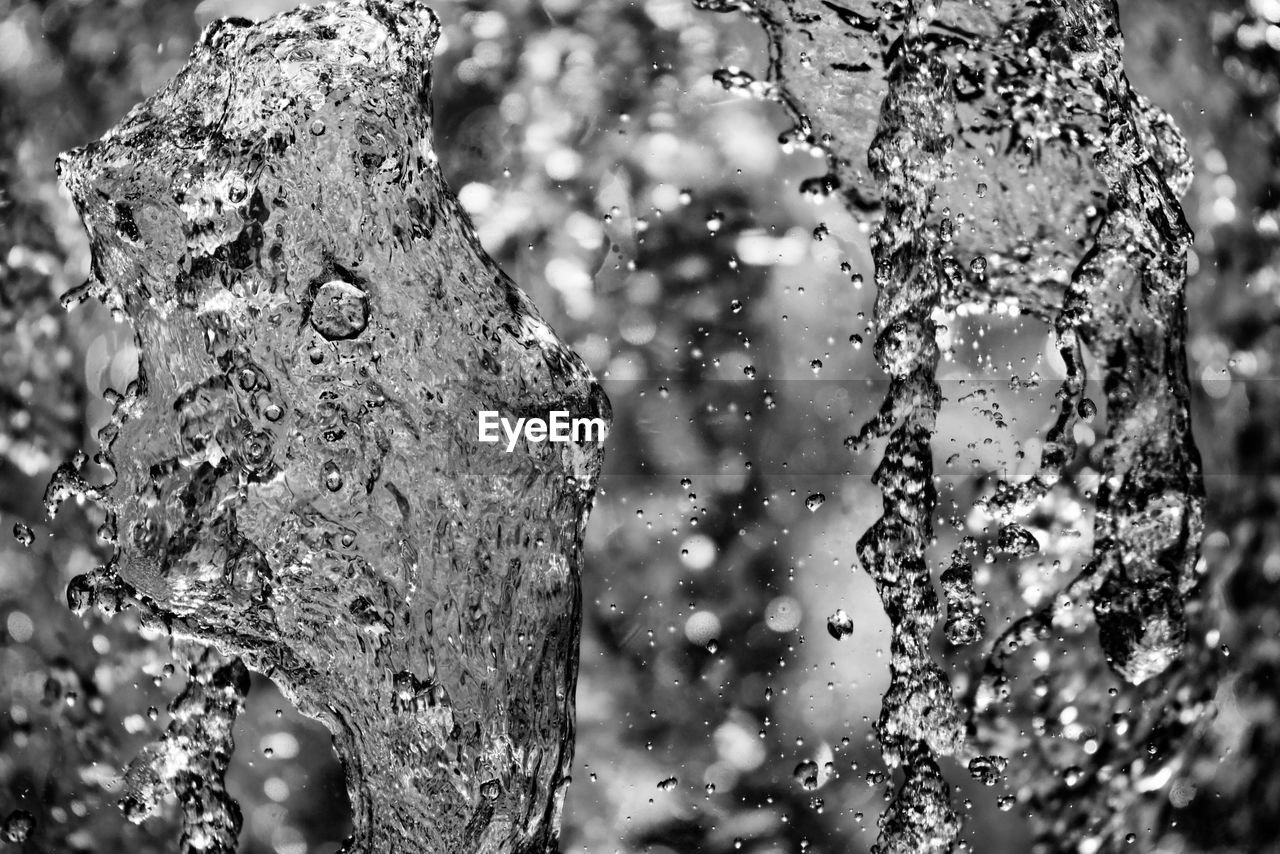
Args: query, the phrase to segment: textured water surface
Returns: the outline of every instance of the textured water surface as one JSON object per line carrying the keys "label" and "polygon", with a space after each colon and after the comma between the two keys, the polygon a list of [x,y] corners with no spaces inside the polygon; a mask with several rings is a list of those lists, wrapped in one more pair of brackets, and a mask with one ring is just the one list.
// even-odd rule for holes
{"label": "textured water surface", "polygon": [[598,444],[520,444],[513,454],[476,442],[476,411],[489,408],[514,418],[568,409],[575,416],[608,418],[609,404],[587,370],[480,247],[468,218],[441,177],[431,140],[431,52],[439,30],[434,14],[418,4],[369,1],[287,13],[259,24],[232,19],[210,25],[179,74],[98,141],[61,157],[58,167],[92,238],[94,278],[69,301],[96,295],[128,319],[141,357],[137,381],[115,395],[115,415],[100,436],[112,482],[91,485],[76,461],[58,470],[47,496],[51,511],[74,494],[99,499],[110,509],[105,535],[117,546],[111,563],[71,582],[73,609],[139,607],[150,623],[217,648],[198,660],[163,741],[143,752],[129,769],[125,811],[141,822],[169,790],[183,803],[184,851],[234,852],[240,815],[220,783],[231,752],[230,729],[248,687],[244,664],[270,676],[302,711],[328,726],[345,769],[354,816],[353,852],[543,851],[553,849],[572,750],[580,602],[581,538],[603,454]]}
{"label": "textured water surface", "polygon": [[[1192,177],[1183,139],[1168,117],[1132,90],[1124,73],[1118,11],[1112,2],[832,2],[825,0],[698,3],[714,11],[742,11],[759,21],[771,40],[768,84],[742,73],[721,83],[783,101],[796,121],[792,138],[825,154],[830,172],[808,184],[810,193],[838,195],[852,210],[880,216],[872,241],[878,296],[876,357],[892,381],[883,408],[848,444],[857,450],[881,435],[889,437],[876,476],[884,497],[884,514],[859,542],[859,558],[874,578],[893,628],[892,676],[877,729],[887,764],[904,770],[903,784],[881,820],[878,851],[949,851],[960,829],[936,757],[968,752],[974,778],[994,784],[1007,762],[967,745],[948,681],[932,658],[928,639],[939,612],[928,555],[936,502],[931,445],[942,396],[937,381],[939,331],[958,310],[1035,315],[1052,326],[1066,374],[1034,475],[997,484],[978,502],[1000,528],[997,551],[1027,558],[1040,550],[1036,539],[1018,524],[1044,499],[1076,457],[1075,427],[1094,420],[1100,405],[1084,396],[1087,349],[1101,369],[1106,419],[1091,560],[1044,609],[1016,622],[997,639],[971,701],[980,744],[996,729],[1013,691],[1007,657],[1052,637],[1055,620],[1079,623],[1073,609],[1091,605],[1105,659],[1122,679],[1137,686],[1165,674],[1180,657],[1187,637],[1186,602],[1195,587],[1204,510],[1199,456],[1191,434],[1185,347],[1184,293],[1190,235],[1178,201]],[[1044,845],[1062,845],[1077,821],[1093,826],[1091,845],[1118,844],[1120,835],[1103,813],[1139,784],[1144,764],[1115,763],[1101,776],[1036,758],[1026,776],[1052,790],[1054,777],[1067,779],[1068,799],[1046,793]],[[948,604],[946,635],[952,645],[972,643],[985,633],[964,548],[950,556],[940,579]],[[1194,718],[1205,695],[1187,692],[1165,714]],[[1053,698],[1047,682],[1035,690],[1041,707],[1067,706],[1076,692]],[[1126,726],[1112,749],[1140,755]],[[1082,808],[1097,791],[1097,812]]]}

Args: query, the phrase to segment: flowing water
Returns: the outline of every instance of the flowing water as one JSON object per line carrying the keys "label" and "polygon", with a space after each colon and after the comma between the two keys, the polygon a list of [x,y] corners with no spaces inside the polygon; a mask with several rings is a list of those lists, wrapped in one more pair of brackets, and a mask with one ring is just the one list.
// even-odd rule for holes
{"label": "flowing water", "polygon": [[[902,786],[881,821],[877,851],[951,850],[959,825],[936,761],[939,755],[968,753],[973,777],[992,786],[1007,768],[1036,809],[1041,847],[1098,851],[1132,841],[1116,807],[1149,790],[1170,750],[1148,745],[1195,720],[1210,687],[1194,685],[1197,667],[1175,668],[1188,639],[1188,601],[1197,586],[1203,503],[1199,457],[1191,435],[1185,347],[1184,291],[1190,234],[1177,201],[1192,177],[1183,139],[1168,117],[1132,90],[1124,73],[1118,11],[1111,2],[830,2],[826,0],[702,1],[702,9],[746,12],[765,28],[772,53],[767,84],[739,71],[721,83],[783,101],[796,121],[790,140],[825,153],[830,171],[804,188],[817,195],[837,194],[854,213],[879,216],[872,242],[877,288],[877,360],[891,380],[881,412],[847,443],[855,449],[888,435],[877,477],[885,512],[859,543],[859,559],[874,578],[893,628],[892,679],[877,728],[886,763],[903,770]],[[1018,620],[992,643],[984,674],[967,699],[974,737],[966,744],[948,681],[931,655],[929,638],[939,613],[929,560],[936,499],[931,445],[942,396],[937,380],[939,333],[960,309],[1039,317],[1054,330],[1065,374],[1034,475],[997,482],[977,503],[1000,526],[995,550],[1026,559],[1040,546],[1019,521],[1046,505],[1077,465],[1076,427],[1095,420],[1101,407],[1086,396],[1086,350],[1101,368],[1106,423],[1094,509],[1093,553],[1081,572],[1036,612]],[[1063,684],[1046,657],[1019,681],[1017,659],[1083,642],[1096,643],[1112,670],[1133,688],[1113,687],[1106,695]],[[941,583],[949,605],[945,636],[953,647],[974,642],[985,632],[964,547],[945,560]],[[1065,708],[1073,721],[1086,710],[1098,725],[1022,760],[979,752],[984,745],[1026,750],[1025,719],[1040,737]],[[1084,641],[1078,608],[1091,606],[1098,638]],[[1033,682],[1034,699],[1018,697]]]}
{"label": "flowing water", "polygon": [[[474,442],[476,410],[608,417],[608,404],[589,373],[485,254],[435,163],[429,116],[430,52],[439,27],[417,3],[373,1],[211,26],[181,73],[98,142],[64,156],[59,168],[92,237],[94,279],[66,299],[101,298],[132,326],[141,360],[136,382],[109,397],[115,408],[94,467],[83,456],[58,470],[45,498],[50,509],[80,496],[104,504],[113,560],[71,583],[73,609],[137,610],[146,622],[193,642],[189,679],[164,738],[143,750],[127,773],[126,814],[141,822],[166,793],[181,798],[185,851],[234,851],[241,816],[223,786],[249,666],[272,677],[298,706],[333,732],[354,807],[353,851],[544,851],[553,849],[572,751],[582,533],[602,458],[596,445],[522,445],[513,456]],[[878,852],[947,851],[971,843],[944,772],[952,756],[981,784],[1006,787],[1001,807],[1027,806],[1042,850],[1117,851],[1133,840],[1129,807],[1168,781],[1183,736],[1212,694],[1196,629],[1203,499],[1188,409],[1183,310],[1189,231],[1178,205],[1191,171],[1178,129],[1128,85],[1116,6],[1102,1],[695,0],[698,8],[749,15],[769,36],[768,76],[727,68],[714,78],[724,87],[783,102],[796,124],[783,141],[824,153],[829,169],[801,189],[835,199],[872,226],[878,363],[890,380],[881,411],[845,442],[851,452],[880,447],[881,515],[856,545],[891,623],[890,678],[874,732],[900,784],[880,820]],[[1032,317],[1052,330],[1064,374],[1032,474],[993,481],[974,503],[993,522],[990,543],[970,538],[939,555],[939,419],[951,402],[938,377],[959,313]],[[1056,548],[1059,507],[1070,499],[1094,507],[1088,562],[1071,576],[1026,572],[1055,588],[1028,613],[1003,613],[994,638],[973,564],[999,556],[1024,567]],[[981,678],[955,681],[946,668],[963,649],[979,650]],[[808,791],[826,774],[806,760],[794,777]],[[837,640],[854,632],[842,610],[827,626]],[[1103,429],[1099,452],[1089,456],[1078,436]],[[13,814],[3,832],[23,834],[27,816]]]}
{"label": "flowing water", "polygon": [[94,278],[66,302],[98,296],[131,323],[140,357],[137,379],[113,399],[115,414],[100,436],[107,482],[93,483],[83,456],[61,468],[46,493],[50,513],[71,496],[97,499],[110,511],[102,535],[116,547],[111,562],[71,582],[72,608],[138,609],[146,622],[213,648],[192,660],[190,685],[172,707],[173,721],[162,741],[144,750],[127,773],[126,814],[141,822],[167,793],[183,803],[183,851],[234,852],[241,816],[223,787],[233,724],[247,691],[246,665],[271,677],[302,711],[328,726],[345,769],[354,815],[353,852],[545,851],[554,843],[571,758],[580,607],[581,538],[601,461],[598,443],[523,444],[513,453],[474,442],[478,409],[523,417],[567,409],[573,416],[609,418],[609,404],[581,361],[561,344],[517,287],[486,256],[436,164],[430,125],[431,52],[439,31],[435,15],[414,3],[369,2],[293,12],[257,25],[229,19],[207,29],[181,73],[98,141],[61,157],[58,167],[91,236]]}

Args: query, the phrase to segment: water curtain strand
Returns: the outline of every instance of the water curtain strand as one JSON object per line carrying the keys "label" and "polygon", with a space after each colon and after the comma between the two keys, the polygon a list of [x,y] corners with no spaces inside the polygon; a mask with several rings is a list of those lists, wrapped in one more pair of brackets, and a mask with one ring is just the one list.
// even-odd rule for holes
{"label": "water curtain strand", "polygon": [[882,818],[876,852],[948,852],[959,833],[959,824],[937,757],[955,753],[963,743],[963,733],[948,679],[930,656],[930,638],[940,613],[927,556],[936,502],[931,443],[942,397],[936,374],[940,356],[935,315],[941,308],[948,270],[955,263],[945,255],[939,230],[942,213],[936,209],[937,186],[948,178],[948,157],[953,147],[954,99],[948,66],[935,54],[926,31],[928,19],[922,3],[910,9],[900,48],[888,72],[888,86],[867,160],[881,188],[884,215],[871,240],[876,282],[877,361],[891,379],[881,414],[851,443],[859,447],[874,434],[888,430],[888,443],[874,477],[882,492],[883,514],[858,542],[859,559],[873,578],[892,628],[890,681],[876,728],[886,763],[904,770],[904,781]]}

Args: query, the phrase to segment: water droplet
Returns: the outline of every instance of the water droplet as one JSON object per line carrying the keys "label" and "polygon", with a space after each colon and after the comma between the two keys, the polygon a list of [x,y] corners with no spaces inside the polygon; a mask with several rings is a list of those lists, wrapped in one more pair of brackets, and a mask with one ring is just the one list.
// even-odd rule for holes
{"label": "water droplet", "polygon": [[[709,233],[714,234],[718,232],[722,227],[724,223],[724,214],[719,211],[713,211],[706,220],[706,226]],[[687,204],[688,200],[685,198],[687,192],[681,195],[681,201]]]}
{"label": "water droplet", "polygon": [[1011,554],[1016,557],[1023,558],[1035,555],[1039,550],[1040,546],[1034,535],[1028,530],[1017,524],[1008,524],[1001,529],[998,537],[997,546],[999,551]]}
{"label": "water droplet", "polygon": [[273,446],[270,433],[265,432],[249,432],[243,437],[240,447],[240,463],[245,470],[252,473],[260,473],[266,470],[270,466],[273,450]]}
{"label": "water droplet", "polygon": [[976,187],[977,194],[980,198],[986,196],[988,192],[988,185],[984,182],[979,182]]}
{"label": "water droplet", "polygon": [[678,787],[678,779],[674,776],[663,779],[657,783],[657,788],[663,791],[672,791]]}
{"label": "water droplet", "polygon": [[310,126],[310,134],[317,136],[324,134],[326,129],[326,125],[324,121],[320,119],[315,119]]}
{"label": "water droplet", "polygon": [[816,375],[818,375],[823,367],[823,362],[819,359],[813,359],[810,363],[810,368],[812,372]]}
{"label": "water droplet", "polygon": [[369,316],[368,295],[360,288],[341,280],[331,280],[318,287],[310,311],[310,321],[313,328],[328,340],[343,340],[357,337],[366,328]]}
{"label": "water droplet", "polygon": [[986,273],[988,265],[987,260],[984,256],[979,255],[974,257],[970,263],[970,269],[973,274],[978,276],[982,276]]}
{"label": "water droplet", "polygon": [[995,786],[998,782],[1001,775],[1007,766],[1007,759],[997,755],[982,755],[971,759],[968,765],[970,776],[976,781],[985,786]]}
{"label": "water droplet", "polygon": [[818,202],[829,196],[839,188],[840,184],[838,177],[831,174],[807,178],[802,181],[799,188],[799,192],[811,201]]}
{"label": "water droplet", "polygon": [[852,619],[844,609],[837,609],[835,613],[828,618],[827,627],[829,633],[835,640],[842,640],[852,634],[854,630],[854,624]]}
{"label": "water droplet", "polygon": [[793,772],[793,777],[800,786],[807,791],[812,791],[818,789],[818,777],[819,769],[817,763],[811,760],[803,760],[795,768]]}
{"label": "water droplet", "polygon": [[1095,402],[1088,398],[1084,398],[1078,403],[1077,411],[1081,418],[1086,419],[1091,419],[1097,414],[1098,408]]}
{"label": "water droplet", "polygon": [[34,534],[31,528],[21,522],[13,524],[13,535],[15,540],[21,545],[25,547],[30,547],[34,539]]}
{"label": "water droplet", "polygon": [[827,501],[825,494],[821,493],[813,493],[808,496],[805,501],[806,508],[811,512],[817,511]]}
{"label": "water droplet", "polygon": [[752,365],[748,365],[743,368],[744,375],[750,379],[754,379],[757,374],[756,368]]}
{"label": "water droplet", "polygon": [[736,314],[741,312],[743,308],[743,303],[739,300],[735,299],[731,301],[730,306],[732,313]]}
{"label": "water droplet", "polygon": [[485,800],[492,801],[497,799],[501,793],[501,783],[497,780],[489,780],[481,785],[480,790],[481,797]]}
{"label": "water droplet", "polygon": [[35,819],[31,812],[19,809],[11,812],[0,826],[0,837],[10,843],[19,843],[27,841],[35,827]]}

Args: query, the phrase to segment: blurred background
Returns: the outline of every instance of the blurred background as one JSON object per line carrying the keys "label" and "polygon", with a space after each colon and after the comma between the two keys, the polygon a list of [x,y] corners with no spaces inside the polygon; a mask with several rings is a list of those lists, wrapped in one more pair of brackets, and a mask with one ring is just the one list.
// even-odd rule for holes
{"label": "blurred background", "polygon": [[[885,386],[871,356],[873,290],[865,224],[798,190],[825,162],[778,141],[791,124],[779,105],[726,92],[712,73],[733,65],[763,75],[768,54],[760,28],[742,16],[701,13],[687,0],[438,0],[444,26],[435,75],[436,145],[444,171],[488,249],[599,376],[612,399],[616,421],[588,535],[577,757],[564,820],[564,852],[869,852],[890,786],[871,729],[887,679],[888,625],[853,543],[879,514],[873,455],[849,455],[842,443],[878,407]],[[1280,851],[1280,682],[1280,389],[1271,381],[1280,352],[1280,1],[1125,0],[1128,71],[1138,90],[1172,113],[1189,141],[1198,175],[1184,205],[1197,236],[1188,298],[1195,419],[1211,502],[1204,585],[1188,662],[1159,686],[1125,690],[1106,669],[1089,626],[1076,626],[1053,656],[1030,660],[1025,701],[971,727],[975,751],[1008,755],[1005,777],[991,788],[971,780],[960,762],[945,765],[974,851],[1131,851]],[[132,334],[97,303],[65,313],[57,297],[88,276],[88,242],[52,171],[56,152],[93,140],[179,69],[202,26],[223,15],[259,18],[294,5],[286,0],[0,0],[0,526],[0,850],[169,852],[177,842],[176,810],[136,827],[117,810],[122,770],[141,747],[162,734],[185,677],[185,653],[124,615],[75,617],[64,604],[67,581],[103,561],[95,507],[66,507],[50,524],[40,501],[53,468],[82,449],[91,454],[110,407],[99,396],[133,376]],[[965,537],[993,538],[972,500],[996,478],[1029,470],[1062,373],[1044,325],[1027,317],[962,315],[949,327],[936,464],[940,477],[938,556]],[[242,852],[334,853],[349,828],[349,805],[327,731],[296,713],[267,679],[255,676],[228,785],[245,812]],[[1027,524],[1042,547],[1032,560],[993,553],[977,574],[991,641],[1011,620],[1047,600],[1089,555],[1097,437],[1081,427],[1082,452],[1069,477]],[[962,698],[983,666],[985,644],[956,653],[937,646]],[[827,625],[841,608],[853,630],[838,641]]]}

